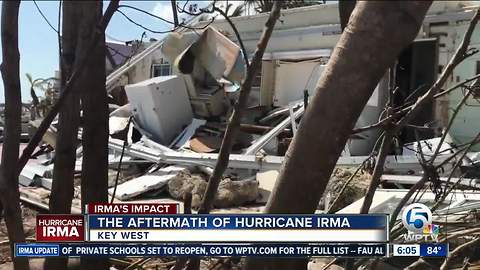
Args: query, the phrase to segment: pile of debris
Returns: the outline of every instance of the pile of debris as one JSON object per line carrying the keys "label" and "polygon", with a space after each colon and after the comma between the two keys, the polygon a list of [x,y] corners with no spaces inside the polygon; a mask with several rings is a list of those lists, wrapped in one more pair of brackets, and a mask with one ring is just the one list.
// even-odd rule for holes
{"label": "pile of debris", "polygon": [[[111,104],[109,152],[109,194],[117,201],[182,201],[186,193],[192,193],[192,205],[194,209],[198,207],[203,197],[208,180],[218,159],[218,153],[245,71],[241,49],[229,39],[210,26],[199,35],[194,33],[171,33],[163,43],[161,50],[174,64],[178,75],[155,77],[138,83],[126,85],[124,89],[130,103],[120,106]],[[287,148],[297,130],[308,101],[308,94],[315,85],[318,74],[307,79],[304,83],[310,89],[298,89],[306,95],[300,99],[295,94],[282,106],[269,107],[261,106],[250,106],[237,137],[224,178],[221,182],[214,204],[215,208],[247,207],[247,211],[259,211],[267,201],[274,185]],[[374,141],[378,138],[360,133],[351,138],[337,164],[337,168],[318,207],[318,211],[352,210],[356,206],[365,194],[371,178],[365,162],[373,146],[363,155],[351,155],[362,140]],[[56,136],[55,122],[44,137],[44,144],[22,171],[20,179],[22,200],[48,210],[49,189],[51,189],[54,151]],[[421,148],[426,155],[439,145],[439,138],[403,145],[402,155],[389,155],[386,159],[382,185],[396,191],[402,191],[419,181],[423,169],[418,160],[416,149]],[[461,179],[459,183],[471,190],[477,188],[479,153],[469,153],[466,157],[471,161],[463,167],[470,170],[469,179]],[[456,162],[455,154],[456,149],[451,139],[443,143],[435,164],[444,163],[446,176],[450,165]],[[73,212],[80,212],[79,176],[76,182]],[[77,148],[76,176],[81,174],[82,147]],[[353,168],[363,165],[366,169],[354,174]],[[312,66],[312,75],[320,64],[315,62]]]}

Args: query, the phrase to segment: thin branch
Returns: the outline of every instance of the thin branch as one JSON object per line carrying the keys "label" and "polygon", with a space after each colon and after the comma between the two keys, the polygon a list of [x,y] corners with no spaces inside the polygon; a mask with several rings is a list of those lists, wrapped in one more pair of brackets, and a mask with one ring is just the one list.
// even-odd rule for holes
{"label": "thin branch", "polygon": [[[390,121],[395,117],[407,112],[412,109],[414,104],[411,102],[406,103],[398,107],[394,108],[395,112],[392,116],[387,117],[378,122],[371,125],[366,126],[358,128],[352,130],[352,134],[354,134],[362,132],[373,129],[385,127],[389,121]],[[480,74],[474,76],[447,89],[434,95],[434,98],[438,98],[442,96],[450,93],[458,88],[463,86],[470,82],[480,78]],[[413,125],[407,124],[404,126],[411,126]]]}
{"label": "thin branch", "polygon": [[[457,152],[453,153],[452,155],[448,157],[439,164],[437,165],[436,166],[437,169],[440,169],[448,163],[453,159],[457,157],[457,155],[461,154],[466,149],[472,147],[469,145],[475,145],[478,143],[480,143],[480,133],[478,133],[475,138],[468,142],[460,145],[457,145]],[[458,148],[462,147],[464,148],[460,149]]]}
{"label": "thin branch", "polygon": [[248,57],[247,52],[242,40],[239,32],[237,28],[230,18],[222,9],[215,7],[213,9],[221,14],[229,24],[234,32],[241,48],[246,67],[248,68],[250,66]]}
{"label": "thin branch", "polygon": [[191,12],[186,10],[185,8],[188,2],[189,1],[186,1],[183,6],[182,9],[177,3],[177,11],[180,13],[184,13],[191,16],[196,16],[201,15],[206,13],[210,13],[210,14],[214,12],[215,5],[215,1],[213,1],[212,8],[213,9],[209,10],[206,8],[201,8],[200,7],[199,12]]}
{"label": "thin branch", "polygon": [[[121,153],[118,164],[117,168],[116,179],[115,177],[114,188],[111,196],[111,200],[110,203],[114,203],[114,200],[115,198],[118,185],[118,183],[120,175],[122,163],[125,151],[125,149],[128,144],[128,135],[123,139],[125,139],[122,148]],[[130,116],[127,123],[126,130],[129,130],[131,122],[132,122],[133,116]]]}
{"label": "thin branch", "polygon": [[225,19],[232,29],[237,39],[242,52],[245,64],[247,68],[250,66],[249,61],[248,55],[242,39],[241,38],[240,34],[236,26],[231,20],[227,13],[225,12],[221,9],[215,6],[215,2],[214,2],[211,10],[206,9],[200,9],[200,13],[193,13],[185,10],[186,3],[182,9],[177,5],[177,7],[181,13],[185,13],[192,16],[197,16],[201,14],[211,14],[215,12],[216,11],[225,18]]}
{"label": "thin branch", "polygon": [[383,174],[384,170],[385,161],[389,151],[390,151],[390,146],[393,136],[389,131],[386,131],[385,135],[383,138],[379,153],[370,184],[365,196],[360,212],[360,214],[364,214],[368,213],[374,196],[375,195],[375,191],[378,186],[380,182],[381,176]]}
{"label": "thin branch", "polygon": [[460,45],[444,70],[440,76],[430,89],[428,90],[426,94],[419,98],[408,113],[398,122],[396,129],[398,131],[406,124],[423,108],[425,104],[432,101],[434,96],[441,88],[446,82],[448,78],[452,73],[454,68],[466,58],[466,57],[471,55],[467,51],[474,30],[477,23],[480,18],[480,11],[478,8],[476,12],[471,20],[467,30]]}
{"label": "thin branch", "polygon": [[423,269],[432,269],[431,266],[431,264],[426,261],[422,258],[419,258],[418,260],[411,264],[407,267],[405,268],[406,270]]}
{"label": "thin branch", "polygon": [[366,162],[368,159],[367,159],[359,165],[353,173],[347,180],[342,187],[333,201],[330,205],[327,211],[328,214],[333,213],[333,211],[342,194],[343,194],[347,187],[355,177],[362,168],[364,168],[364,166]]}
{"label": "thin branch", "polygon": [[150,16],[160,20],[164,22],[175,26],[175,23],[166,19],[149,12],[139,8],[133,6],[127,5],[123,5],[123,4],[118,6],[119,11],[119,13],[121,8],[127,8],[132,9]]}
{"label": "thin branch", "polygon": [[176,0],[171,0],[171,5],[172,11],[174,22],[174,27],[178,27],[179,23],[178,18],[178,13],[176,7]]}
{"label": "thin branch", "polygon": [[385,127],[393,118],[394,117],[390,116],[386,118],[385,118],[378,122],[371,125],[366,126],[358,128],[352,130],[352,134],[354,134],[366,131],[373,129]]}
{"label": "thin branch", "polygon": [[480,78],[480,74],[478,74],[474,76],[449,88],[450,89],[445,90],[434,95],[434,98],[438,98],[449,93],[458,88],[461,87],[470,82]]}
{"label": "thin branch", "polygon": [[354,172],[344,184],[338,193],[336,197],[330,205],[327,211],[327,213],[333,213],[334,208],[336,205],[338,201],[348,186],[361,169],[363,169],[367,167],[367,163],[372,161],[371,160],[375,157],[373,156],[376,155],[376,150],[383,137],[383,133],[382,133],[377,140],[374,145],[373,149],[368,157],[358,166],[357,167]]}
{"label": "thin branch", "polygon": [[33,0],[34,3],[38,11],[45,21],[50,27],[52,29],[58,34],[59,33],[59,29],[57,30],[50,22],[46,17],[40,8],[35,0]]}
{"label": "thin branch", "polygon": [[322,267],[321,270],[327,270],[331,266],[339,260],[336,258],[334,259],[333,259]]}
{"label": "thin branch", "polygon": [[[397,217],[401,210],[406,204],[417,190],[424,186],[426,182],[430,179],[429,171],[425,171],[423,175],[419,181],[413,185],[407,193],[401,200],[398,204],[393,212],[390,217],[390,222],[389,227],[393,230]],[[471,143],[463,152],[461,158],[459,158],[454,166],[454,169],[460,165],[463,159],[469,150],[473,147],[474,143]],[[479,138],[480,134],[476,136]]]}
{"label": "thin branch", "polygon": [[[436,157],[437,157],[442,144],[443,144],[448,133],[453,124],[454,121],[458,113],[465,103],[470,96],[472,92],[471,88],[469,88],[468,92],[466,93],[462,99],[457,105],[452,114],[448,124],[440,140],[439,145],[436,149],[432,157],[431,156],[430,164],[433,164],[434,161]],[[471,87],[475,86],[478,82],[479,84],[479,78],[472,83],[470,87]]]}
{"label": "thin branch", "polygon": [[416,190],[424,186],[424,185],[428,180],[427,174],[424,174],[420,180],[412,186],[405,196],[402,199],[398,204],[397,206],[390,217],[390,223],[389,227],[393,229],[394,226],[398,215],[400,211],[403,207],[409,200]]}
{"label": "thin branch", "polygon": [[449,264],[451,263],[452,259],[459,255],[459,254],[463,252],[467,249],[472,248],[480,244],[480,238],[476,238],[459,246],[449,253],[443,264],[441,265],[440,270],[444,270],[449,269]]}
{"label": "thin branch", "polygon": [[138,23],[129,17],[123,12],[121,10],[117,10],[118,14],[119,13],[130,22],[139,27],[147,31],[157,34],[162,34],[169,33],[175,30],[170,30],[160,31],[154,30],[143,25],[139,23]]}
{"label": "thin branch", "polygon": [[[161,31],[154,30],[143,25],[135,21],[129,17],[123,12],[120,10],[117,11],[130,22],[139,27],[143,29],[152,33],[160,34],[171,33],[169,32],[174,32],[178,27],[173,29]],[[182,23],[178,26],[181,27],[188,29],[195,30],[202,30],[206,28],[212,23],[213,23],[215,18],[212,18],[210,22],[209,22],[205,25],[201,27],[195,28],[197,27],[192,27],[188,26],[183,23]],[[155,15],[151,14],[149,14],[157,18],[164,20],[164,19]],[[143,11],[141,12],[148,13],[150,13],[149,12],[141,10]]]}
{"label": "thin branch", "polygon": [[209,180],[199,212],[200,214],[208,214],[212,208],[214,199],[217,192],[218,186],[229,161],[229,156],[237,133],[239,129],[241,120],[247,103],[253,81],[256,75],[275,24],[280,14],[280,4],[275,2],[274,7],[266,23],[252,60],[251,65],[247,70],[247,74],[241,86],[240,95],[236,104],[225,133],[219,153],[218,160],[212,175]]}
{"label": "thin branch", "polygon": [[[385,130],[380,148],[375,166],[370,184],[368,188],[359,214],[365,214],[369,212],[373,199],[376,190],[381,180],[381,175],[383,175],[385,164],[386,158],[390,150],[390,146],[394,137],[394,133],[392,131],[391,121],[388,121],[384,127]],[[398,87],[395,87],[396,83],[396,72],[395,74],[396,67],[396,63],[393,66],[389,68],[389,92],[388,101],[381,115],[382,118],[384,113],[386,114],[386,118],[392,115],[392,109],[394,102],[394,94],[393,94]]]}
{"label": "thin branch", "polygon": [[463,229],[461,231],[452,233],[449,234],[448,239],[447,237],[441,238],[439,238],[438,242],[444,242],[448,240],[451,240],[456,239],[460,237],[466,236],[470,236],[476,233],[480,233],[480,228],[478,227],[474,227],[476,228],[465,229],[467,230]]}
{"label": "thin branch", "polygon": [[[436,209],[437,209],[441,202],[443,202],[448,195],[454,188],[457,185],[453,185],[447,192],[447,187],[451,180],[455,172],[460,166],[463,162],[463,160],[465,157],[469,149],[475,144],[474,141],[480,138],[480,133],[478,133],[476,137],[473,141],[462,153],[461,157],[455,163],[451,172],[445,183],[445,190],[443,195],[436,203],[432,208],[432,211]],[[457,181],[460,182],[461,178]]]}

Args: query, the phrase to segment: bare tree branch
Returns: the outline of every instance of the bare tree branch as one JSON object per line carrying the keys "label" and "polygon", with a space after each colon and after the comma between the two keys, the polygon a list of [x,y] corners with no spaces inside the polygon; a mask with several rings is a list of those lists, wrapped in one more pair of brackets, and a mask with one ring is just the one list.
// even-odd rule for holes
{"label": "bare tree branch", "polygon": [[221,9],[220,8],[214,7],[213,9],[221,14],[229,24],[234,32],[241,48],[242,52],[246,67],[248,68],[250,65],[249,60],[246,49],[244,45],[239,32],[237,28],[228,15]]}
{"label": "bare tree branch", "polygon": [[[448,124],[440,140],[439,145],[435,150],[432,157],[431,158],[430,162],[432,165],[434,161],[437,156],[438,156],[441,146],[444,142],[448,133],[451,128],[456,117],[460,110],[466,102],[470,96],[472,92],[471,88],[469,88],[467,93],[463,96],[462,100],[458,103],[452,114]],[[480,82],[477,78],[471,85],[471,87],[473,87]]]}
{"label": "bare tree branch", "polygon": [[[426,171],[418,182],[413,185],[407,193],[401,200],[398,204],[395,209],[392,213],[390,217],[390,221],[389,228],[393,229],[397,218],[401,210],[406,204],[417,190],[423,187],[428,180],[430,180],[430,172]],[[468,153],[471,148],[474,144],[473,142],[474,142],[480,137],[480,133],[479,133],[476,138],[467,148],[463,150],[462,155],[457,161],[455,165],[454,164],[454,169],[458,167],[461,163],[466,154]]]}
{"label": "bare tree branch", "polygon": [[174,27],[178,27],[179,23],[178,18],[178,14],[176,6],[176,0],[171,0],[171,4],[173,16],[174,22]]}
{"label": "bare tree branch", "polygon": [[440,76],[431,88],[427,92],[426,94],[419,98],[408,113],[398,122],[396,127],[397,131],[399,130],[406,124],[423,108],[425,104],[432,101],[434,96],[443,86],[449,77],[452,73],[454,68],[469,55],[467,51],[473,32],[477,23],[480,18],[480,11],[478,8],[476,12],[471,20],[467,30],[460,45],[457,49],[453,57],[452,57]]}
{"label": "bare tree branch", "polygon": [[389,151],[390,151],[390,145],[393,137],[390,131],[386,131],[381,144],[380,149],[372,176],[372,179],[366,193],[360,212],[360,214],[364,214],[368,213],[375,193],[375,191],[378,186],[380,182],[381,176],[383,174],[384,170],[385,161]]}
{"label": "bare tree branch", "polygon": [[[24,167],[41,140],[43,136],[49,127],[67,98],[72,90],[74,84],[77,80],[82,72],[87,62],[91,57],[88,53],[80,62],[78,69],[72,72],[72,73],[57,101],[52,107],[45,117],[35,133],[31,138],[27,146],[23,151],[18,163],[17,171],[18,175]],[[90,50],[94,48],[103,34],[106,28],[117,8],[120,0],[111,0],[105,13],[102,18],[95,35],[89,46]]]}
{"label": "bare tree branch", "polygon": [[465,85],[470,82],[480,78],[480,74],[478,74],[455,85],[446,90],[445,90],[434,95],[434,98],[437,98],[447,94],[460,87]]}
{"label": "bare tree branch", "polygon": [[472,248],[479,245],[480,243],[480,238],[476,238],[459,246],[449,253],[443,264],[441,265],[440,270],[445,270],[449,269],[449,265],[453,259],[461,253],[468,249]]}
{"label": "bare tree branch", "polygon": [[212,175],[209,180],[201,206],[199,210],[199,214],[205,214],[210,212],[220,181],[227,166],[229,161],[229,156],[235,139],[240,126],[240,122],[242,118],[248,99],[253,81],[258,71],[265,50],[273,30],[275,24],[280,14],[280,6],[276,1],[274,7],[266,23],[261,37],[259,41],[250,66],[247,70],[247,74],[242,84],[240,91],[240,95],[236,104],[225,133],[220,150],[218,160]]}

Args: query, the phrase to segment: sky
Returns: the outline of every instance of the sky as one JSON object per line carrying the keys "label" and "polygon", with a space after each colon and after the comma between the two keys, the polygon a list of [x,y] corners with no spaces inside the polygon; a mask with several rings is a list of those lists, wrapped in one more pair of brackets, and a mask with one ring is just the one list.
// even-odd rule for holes
{"label": "sky", "polygon": [[[30,73],[33,78],[46,78],[54,76],[56,70],[58,70],[58,48],[57,33],[47,23],[37,9],[33,1],[22,1],[20,6],[19,19],[19,40],[20,62],[20,73],[22,92],[22,99],[25,103],[31,100],[28,81],[25,74]],[[141,38],[142,34],[145,30],[127,21],[118,11],[114,15],[106,31],[106,41],[112,40],[122,42]],[[121,1],[120,4],[133,6],[150,12],[158,16],[168,19],[172,19],[171,2],[169,1]],[[135,21],[152,29],[158,31],[164,31],[172,28],[169,24],[129,9],[122,9],[122,11]],[[56,1],[37,1],[38,6],[51,24],[56,28],[58,23],[58,13],[59,3]],[[147,39],[154,38],[160,39],[163,35],[146,32]],[[0,85],[0,103],[4,103],[4,91],[3,82]],[[108,5],[108,1],[104,1],[104,10]],[[201,5],[206,5],[204,1]]]}

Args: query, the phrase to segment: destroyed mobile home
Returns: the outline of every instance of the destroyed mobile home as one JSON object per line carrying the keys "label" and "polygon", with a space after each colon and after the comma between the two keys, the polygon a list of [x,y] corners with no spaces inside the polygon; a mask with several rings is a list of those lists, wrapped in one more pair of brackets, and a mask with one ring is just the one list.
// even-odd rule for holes
{"label": "destroyed mobile home", "polygon": [[[170,56],[179,71],[178,75],[155,77],[136,84],[126,85],[125,90],[130,103],[112,111],[110,115],[110,194],[117,201],[142,200],[154,200],[165,197],[181,201],[186,192],[193,193],[193,208],[198,207],[206,187],[206,180],[216,163],[228,116],[244,71],[240,48],[213,28],[207,28],[200,37],[174,34],[168,37],[166,42],[172,45],[163,48],[165,54]],[[300,123],[305,107],[304,98],[291,101],[286,105],[267,111],[262,108],[250,108],[246,121],[241,126],[241,135],[235,144],[234,152],[230,157],[228,173],[222,181],[214,204],[216,208],[227,208],[241,206],[250,206],[257,210],[265,203],[273,186],[285,152]],[[388,156],[385,163],[386,173],[381,180],[386,185],[402,189],[419,181],[422,169],[418,161],[417,151],[420,146],[425,155],[431,155],[439,142],[439,137],[405,145],[400,150],[403,154]],[[339,168],[333,176],[338,180],[330,182],[338,186],[331,187],[319,211],[329,209],[329,200],[341,189],[338,185],[352,174],[348,169],[363,164],[377,138],[360,134],[352,136],[337,164]],[[41,186],[50,190],[53,153],[38,154],[21,173],[20,183],[24,186]],[[455,183],[467,189],[477,189],[476,171],[480,158],[480,153],[470,152],[464,158],[464,170],[468,176],[454,179],[440,177],[440,181]],[[456,148],[451,139],[442,144],[437,164],[447,161],[444,165],[446,176],[457,159],[455,155]],[[366,173],[361,173],[359,182],[354,185],[357,189],[356,194],[346,196],[343,206],[363,196],[369,180]],[[46,200],[35,201],[27,188],[23,188],[23,199],[47,206]],[[45,142],[54,141],[55,132],[53,126],[45,136]],[[363,155],[351,156],[349,148],[363,149]],[[313,88],[312,82],[308,81],[304,84]],[[77,152],[80,158],[82,151],[80,147]],[[77,203],[75,211],[79,211],[80,207]]]}
{"label": "destroyed mobile home", "polygon": [[[154,202],[176,201],[182,205],[186,194],[192,194],[192,209],[198,209],[205,193],[208,179],[216,165],[225,130],[245,74],[245,65],[241,48],[221,31],[220,27],[210,26],[201,31],[180,31],[169,34],[165,39],[146,48],[110,74],[107,80],[107,89],[114,95],[124,91],[129,103],[111,110],[109,121],[109,195],[113,202],[149,201]],[[314,50],[283,51],[266,54],[258,84],[243,120],[228,163],[228,169],[221,182],[213,204],[216,211],[245,212],[258,212],[263,209],[272,191],[288,147],[301,125],[302,117],[315,90],[315,85],[325,68],[331,51],[327,49]],[[426,168],[422,162],[425,157],[435,157],[431,165],[441,169],[429,188],[419,191],[413,199],[434,208],[434,222],[447,224],[439,237],[462,235],[469,224],[478,224],[480,161],[480,152],[476,152],[465,143],[473,137],[459,139],[425,125],[421,132],[406,126],[385,159],[384,171],[381,177],[381,186],[373,195],[370,213],[395,213],[397,205],[405,198],[409,188],[423,182]],[[377,122],[381,117],[388,99],[388,74],[385,74],[365,107],[345,148],[320,203],[317,208],[318,213],[359,213],[372,177],[380,136],[379,129],[361,129]],[[396,71],[400,87],[407,89],[395,103],[402,104],[410,98],[420,96],[423,83],[431,85],[436,79],[437,39],[417,39],[399,58]],[[52,174],[56,131],[54,123],[44,137],[44,145],[20,174],[21,200],[47,210]],[[128,78],[139,78],[139,74],[125,74],[138,72],[146,65],[142,61],[155,51],[159,51],[174,71],[166,74],[152,70],[150,78],[136,81]],[[403,233],[399,215],[390,223],[394,229],[391,237],[401,239]],[[71,212],[81,212],[78,186]],[[77,172],[81,173],[82,147],[77,148]],[[431,114],[414,120],[422,125],[433,120]],[[336,25],[331,25],[322,29],[335,34]],[[426,59],[417,62],[414,55],[423,53]],[[459,165],[460,169],[455,175],[450,174]],[[404,71],[403,66],[410,66],[411,70]],[[433,47],[435,53],[427,54]]]}

